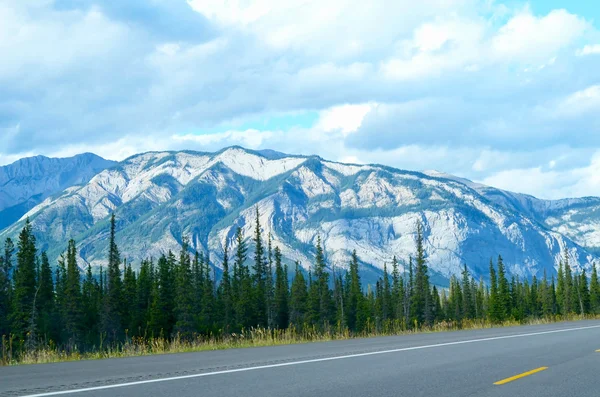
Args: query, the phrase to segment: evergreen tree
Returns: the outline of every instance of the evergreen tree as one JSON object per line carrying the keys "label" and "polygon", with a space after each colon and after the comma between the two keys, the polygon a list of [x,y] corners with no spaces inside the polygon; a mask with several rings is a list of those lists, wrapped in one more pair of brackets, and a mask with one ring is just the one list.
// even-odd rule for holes
{"label": "evergreen tree", "polygon": [[231,281],[229,269],[229,243],[226,239],[224,250],[222,267],[223,271],[221,281],[218,288],[218,295],[219,305],[222,315],[223,328],[226,333],[231,331],[233,326],[233,320],[234,316],[233,309],[233,300],[231,288]]}
{"label": "evergreen tree", "polygon": [[123,288],[120,267],[121,263],[120,254],[116,242],[115,233],[116,235],[116,224],[115,215],[112,214],[110,222],[109,250],[108,254],[107,283],[107,288],[104,294],[105,297],[103,319],[103,330],[109,342],[115,342],[119,340],[123,332],[122,325],[123,294]]}
{"label": "evergreen tree", "polygon": [[564,306],[565,302],[565,278],[562,259],[559,263],[557,278],[556,291],[556,296],[558,308],[559,313],[563,315],[567,313]]}
{"label": "evergreen tree", "polygon": [[509,285],[502,257],[499,255],[497,264],[498,268],[498,293],[500,321],[506,320],[511,311],[511,298]]}
{"label": "evergreen tree", "polygon": [[91,265],[88,264],[84,281],[82,287],[82,304],[83,310],[82,327],[84,335],[84,339],[88,345],[92,345],[96,341],[98,329],[100,301],[99,286],[96,282],[93,276]]}
{"label": "evergreen tree", "polygon": [[137,276],[136,295],[135,300],[137,309],[133,321],[133,326],[132,330],[134,335],[142,336],[146,334],[147,327],[150,320],[150,311],[152,304],[152,297],[154,281],[154,266],[151,260],[143,260],[140,269],[138,277]]}
{"label": "evergreen tree", "polygon": [[24,227],[19,235],[17,258],[17,265],[14,271],[14,287],[11,318],[12,332],[18,339],[25,340],[26,338],[30,341],[35,338],[34,329],[36,289],[36,255],[35,238],[32,233],[32,228],[28,218]]}
{"label": "evergreen tree", "polygon": [[423,231],[421,223],[417,223],[416,253],[415,264],[416,269],[414,281],[414,288],[412,296],[412,314],[411,316],[413,320],[418,326],[423,325],[431,325],[432,323],[430,295],[428,270],[425,259],[425,254],[423,242]]}
{"label": "evergreen tree", "polygon": [[463,269],[462,276],[462,310],[464,318],[473,319],[475,315],[475,311],[473,299],[472,295],[471,286],[469,275],[466,264],[465,264]]}
{"label": "evergreen tree", "polygon": [[349,273],[347,275],[348,278],[345,284],[348,286],[346,302],[346,323],[349,330],[354,331],[360,330],[362,328],[361,319],[361,310],[364,306],[362,301],[364,297],[362,290],[361,282],[358,267],[358,258],[355,250],[354,249],[352,256]]}
{"label": "evergreen tree", "polygon": [[503,315],[502,310],[503,310],[501,298],[500,299],[498,288],[498,283],[495,268],[492,260],[490,260],[490,289],[488,307],[489,305],[488,316],[490,321],[494,323],[501,322],[503,319]]}
{"label": "evergreen tree", "polygon": [[11,298],[13,294],[12,283],[12,271],[13,261],[14,245],[11,239],[7,238],[4,245],[4,251],[0,258],[0,339],[11,332],[12,327],[10,325],[11,302]]}
{"label": "evergreen tree", "polygon": [[284,329],[287,328],[289,319],[288,294],[289,293],[288,289],[287,270],[282,265],[282,255],[279,247],[275,247],[275,290],[274,294],[275,302],[275,326],[280,329]]}
{"label": "evergreen tree", "polygon": [[323,248],[320,236],[317,239],[314,272],[315,281],[310,284],[309,293],[311,305],[311,321],[321,328],[325,328],[329,325],[332,318],[333,310],[333,304],[331,291],[329,287],[329,273],[327,272]]}
{"label": "evergreen tree", "polygon": [[292,282],[290,300],[290,314],[289,319],[291,324],[293,324],[297,329],[301,329],[304,323],[307,309],[308,300],[307,283],[301,270],[299,262],[296,262],[295,267],[295,274]]}
{"label": "evergreen tree", "polygon": [[254,306],[254,299],[255,295],[249,270],[246,264],[247,254],[247,247],[241,229],[237,228],[236,241],[237,245],[234,264],[235,275],[234,276],[234,291],[236,292],[235,307],[235,313],[237,326],[241,328],[248,328],[256,325],[254,322],[255,317],[253,312]]}
{"label": "evergreen tree", "polygon": [[131,264],[124,261],[124,267],[125,269],[123,277],[123,297],[124,301],[123,310],[123,317],[122,322],[123,326],[126,330],[126,334],[130,336],[134,334],[136,330],[136,316],[139,309],[135,304],[137,295],[137,282],[135,273],[132,268]]}
{"label": "evergreen tree", "polygon": [[254,237],[254,243],[255,247],[253,273],[255,289],[254,304],[254,315],[253,324],[260,327],[264,327],[267,325],[268,317],[268,312],[267,297],[268,293],[267,284],[267,276],[265,254],[262,238],[262,232],[260,222],[260,214],[257,206],[256,209],[256,215]]}
{"label": "evergreen tree", "polygon": [[565,273],[564,278],[564,287],[563,306],[564,310],[563,314],[569,314],[575,312],[575,303],[577,300],[577,289],[574,288],[574,282],[573,277],[572,270],[570,266],[568,255],[568,251],[565,250],[564,255],[564,269]]}
{"label": "evergreen tree", "polygon": [[176,322],[174,332],[180,337],[186,339],[190,339],[194,331],[194,322],[193,309],[194,295],[192,282],[191,263],[189,252],[189,245],[187,240],[184,236],[182,243],[179,262],[176,269],[175,316]]}
{"label": "evergreen tree", "polygon": [[76,259],[77,253],[74,239],[68,242],[67,255],[66,283],[64,287],[63,318],[64,324],[64,336],[71,346],[75,347],[82,339],[82,329],[83,319],[80,277],[80,274]]}
{"label": "evergreen tree", "polygon": [[590,291],[588,286],[588,282],[587,275],[585,269],[583,269],[579,277],[578,286],[578,296],[580,308],[580,314],[586,314],[590,313],[590,308],[591,302]]}
{"label": "evergreen tree", "polygon": [[596,264],[593,264],[592,268],[592,272],[590,282],[590,300],[591,312],[594,314],[600,314],[600,283],[598,279],[598,276]]}
{"label": "evergreen tree", "polygon": [[175,279],[173,275],[173,271],[175,264],[175,256],[169,251],[168,256],[162,255],[159,259],[157,265],[157,273],[152,294],[152,301],[149,324],[149,328],[152,336],[157,337],[167,337],[172,334],[173,326],[175,321],[174,317],[175,301]]}
{"label": "evergreen tree", "polygon": [[46,251],[41,253],[41,265],[39,275],[39,287],[37,303],[38,316],[37,317],[37,334],[41,337],[47,340],[52,340],[56,341],[56,329],[54,318],[53,318],[55,309],[54,304],[54,285],[52,277],[52,272]]}

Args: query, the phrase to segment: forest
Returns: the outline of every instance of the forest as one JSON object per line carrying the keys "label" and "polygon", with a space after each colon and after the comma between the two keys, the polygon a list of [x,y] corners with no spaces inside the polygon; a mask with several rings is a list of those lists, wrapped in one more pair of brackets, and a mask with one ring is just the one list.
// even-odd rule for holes
{"label": "forest", "polygon": [[90,265],[83,272],[78,264],[76,242],[71,239],[54,267],[45,252],[38,252],[31,223],[27,221],[16,242],[6,239],[0,260],[0,327],[2,363],[18,362],[26,356],[39,351],[53,351],[65,354],[110,351],[117,351],[134,342],[150,347],[156,342],[222,340],[235,335],[247,335],[248,330],[262,330],[276,338],[280,331],[292,332],[299,338],[320,334],[353,336],[388,334],[439,328],[458,329],[475,324],[485,325],[523,323],[537,319],[555,320],[600,314],[600,286],[595,265],[589,277],[585,270],[576,275],[565,252],[556,273],[529,280],[508,275],[501,256],[489,261],[489,279],[474,280],[465,266],[460,277],[451,277],[448,288],[441,288],[430,283],[421,224],[415,225],[415,250],[401,273],[397,258],[383,265],[383,276],[373,285],[363,286],[359,269],[359,260],[355,251],[347,268],[337,269],[328,266],[321,240],[317,238],[314,262],[307,273],[300,265],[283,263],[281,250],[263,232],[257,208],[253,239],[245,240],[239,228],[231,244],[226,242],[219,283],[207,253],[193,252],[187,239],[183,237],[180,252],[169,252],[156,259],[141,259],[135,271],[130,262],[122,261],[115,237],[115,215],[111,217],[107,264],[94,274]]}

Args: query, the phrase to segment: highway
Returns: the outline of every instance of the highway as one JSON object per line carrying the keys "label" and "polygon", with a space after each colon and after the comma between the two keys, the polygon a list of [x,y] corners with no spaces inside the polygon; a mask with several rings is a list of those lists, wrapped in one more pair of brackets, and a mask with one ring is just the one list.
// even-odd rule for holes
{"label": "highway", "polygon": [[191,397],[222,397],[227,396],[260,397],[270,396],[385,397],[411,396],[478,397],[520,396],[569,397],[600,396],[600,321],[580,321],[557,324],[409,335],[259,348],[254,348],[64,363],[8,367],[0,367],[0,396],[57,396],[143,397],[158,396]]}

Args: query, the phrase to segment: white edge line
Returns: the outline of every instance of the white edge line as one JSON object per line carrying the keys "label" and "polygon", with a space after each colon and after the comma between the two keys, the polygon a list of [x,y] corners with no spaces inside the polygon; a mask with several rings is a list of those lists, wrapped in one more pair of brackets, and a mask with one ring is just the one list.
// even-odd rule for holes
{"label": "white edge line", "polygon": [[297,361],[275,364],[234,369],[164,378],[153,379],[140,381],[85,388],[36,394],[20,396],[23,397],[42,397],[73,394],[87,392],[155,383],[195,378],[265,369],[297,365],[361,357],[425,349],[448,346],[516,338],[574,331],[600,328],[600,325],[592,326],[554,330],[531,333],[502,336],[468,340],[410,347],[394,349],[390,350],[378,351],[331,357]]}

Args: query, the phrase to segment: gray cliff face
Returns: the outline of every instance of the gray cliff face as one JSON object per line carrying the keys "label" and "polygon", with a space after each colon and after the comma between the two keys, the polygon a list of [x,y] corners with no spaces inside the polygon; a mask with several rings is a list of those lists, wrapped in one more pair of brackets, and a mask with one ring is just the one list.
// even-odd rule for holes
{"label": "gray cliff face", "polygon": [[[298,261],[308,270],[314,259],[314,245],[321,236],[329,265],[343,268],[347,266],[352,251],[356,250],[366,279],[381,274],[382,267],[396,255],[403,265],[414,252],[416,222],[421,222],[424,227],[427,260],[435,281],[444,284],[451,275],[459,273],[465,263],[476,277],[487,277],[490,258],[501,254],[510,272],[521,277],[542,276],[545,269],[550,275],[554,272],[563,251],[567,251],[575,268],[589,268],[597,258],[593,252],[552,228],[523,206],[509,205],[496,199],[480,185],[446,175],[405,171],[378,165],[356,165],[331,162],[315,156],[291,156],[268,151],[256,152],[233,146],[216,153],[184,152],[155,152],[136,155],[100,172],[82,185],[69,187],[61,193],[48,197],[28,212],[41,249],[48,249],[51,258],[56,259],[71,237],[77,241],[82,265],[103,266],[106,262],[109,215],[114,212],[117,218],[117,238],[123,257],[137,265],[142,258],[156,257],[169,250],[178,251],[182,236],[187,236],[197,250],[211,251],[211,261],[219,268],[226,240],[232,246],[236,229],[240,227],[247,238],[251,239],[256,207],[260,212],[265,236],[271,234],[274,245],[279,246],[288,264]],[[24,223],[24,218],[0,233],[0,239],[17,234]]]}
{"label": "gray cliff face", "polygon": [[117,164],[90,153],[87,153],[68,158],[50,158],[43,156],[38,156],[22,159],[12,164],[0,168],[0,231],[19,219],[22,215],[49,196],[60,192],[69,187],[86,183],[95,175],[103,170]]}

